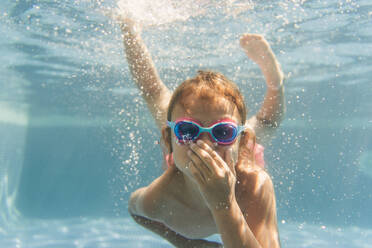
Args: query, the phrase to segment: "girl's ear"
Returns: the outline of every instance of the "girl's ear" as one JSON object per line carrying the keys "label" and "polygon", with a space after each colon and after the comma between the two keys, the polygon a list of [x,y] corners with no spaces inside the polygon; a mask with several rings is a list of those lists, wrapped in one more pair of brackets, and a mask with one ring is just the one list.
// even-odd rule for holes
{"label": "girl's ear", "polygon": [[167,149],[169,154],[172,153],[171,138],[171,131],[170,127],[164,126],[162,129],[162,143],[166,149]]}

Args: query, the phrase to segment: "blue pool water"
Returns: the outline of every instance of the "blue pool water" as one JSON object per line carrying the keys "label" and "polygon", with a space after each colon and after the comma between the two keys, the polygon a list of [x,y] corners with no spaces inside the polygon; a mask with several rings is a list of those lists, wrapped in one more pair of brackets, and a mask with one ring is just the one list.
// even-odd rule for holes
{"label": "blue pool water", "polygon": [[[237,40],[240,34],[247,32],[265,34],[287,75],[286,86],[287,115],[274,140],[264,150],[268,170],[272,176],[277,196],[279,230],[283,247],[370,247],[372,239],[372,102],[371,80],[372,76],[372,5],[369,0],[315,1],[296,0],[274,1],[229,1],[187,0],[127,1],[82,0],[76,1],[34,0],[3,0],[0,4],[0,135],[0,247],[48,248],[53,247],[171,247],[168,243],[134,223],[127,215],[127,203],[130,192],[139,187],[146,185],[161,174],[159,135],[139,93],[131,79],[124,57],[119,28],[110,17],[118,5],[129,10],[144,24],[143,37],[151,52],[162,79],[172,89],[186,78],[194,75],[199,67],[221,71],[240,86],[252,114],[258,109],[266,89],[260,71],[240,50]],[[209,238],[218,241],[218,235]]]}

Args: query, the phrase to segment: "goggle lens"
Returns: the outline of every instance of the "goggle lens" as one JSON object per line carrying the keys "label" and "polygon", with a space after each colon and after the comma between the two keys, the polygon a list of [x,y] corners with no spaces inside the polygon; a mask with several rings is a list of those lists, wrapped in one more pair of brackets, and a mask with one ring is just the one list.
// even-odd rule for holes
{"label": "goggle lens", "polygon": [[226,143],[233,141],[237,135],[237,131],[236,127],[231,124],[228,124],[224,123],[226,124],[222,124],[215,126],[212,130],[213,136],[219,141]]}
{"label": "goggle lens", "polygon": [[180,121],[182,122],[177,123],[175,130],[176,135],[179,140],[185,141],[192,140],[197,136],[199,132],[199,127],[194,124],[190,122],[186,122]]}

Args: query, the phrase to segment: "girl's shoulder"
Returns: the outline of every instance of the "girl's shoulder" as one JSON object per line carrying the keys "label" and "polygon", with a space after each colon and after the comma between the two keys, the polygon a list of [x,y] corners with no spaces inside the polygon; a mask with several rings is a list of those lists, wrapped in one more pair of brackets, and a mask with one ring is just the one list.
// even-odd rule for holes
{"label": "girl's shoulder", "polygon": [[271,222],[276,220],[276,205],[275,194],[273,184],[270,176],[265,170],[258,166],[254,166],[253,168],[251,167],[246,168],[239,171],[239,176],[237,171],[237,177],[239,178],[239,182],[237,182],[236,193],[236,198],[240,208],[244,216],[246,216],[247,223],[252,227],[258,227],[262,224],[262,220],[269,218]]}
{"label": "girl's shoulder", "polygon": [[145,186],[145,191],[143,201],[143,206],[146,213],[146,216],[152,219],[157,219],[163,215],[164,210],[164,206],[168,206],[172,199],[172,187],[174,179],[171,177],[173,176],[170,171],[166,170],[162,175],[157,178],[146,187]]}
{"label": "girl's shoulder", "polygon": [[260,197],[265,193],[271,192],[274,194],[272,181],[270,176],[266,170],[260,166],[256,165],[251,166],[240,166],[236,168],[237,184],[236,190],[237,194],[247,198],[252,198],[252,199]]}

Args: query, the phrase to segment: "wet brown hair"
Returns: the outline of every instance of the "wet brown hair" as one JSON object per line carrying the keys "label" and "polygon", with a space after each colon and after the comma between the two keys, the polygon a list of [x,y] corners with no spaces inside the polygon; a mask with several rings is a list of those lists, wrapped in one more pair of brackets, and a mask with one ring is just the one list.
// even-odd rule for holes
{"label": "wet brown hair", "polygon": [[177,103],[184,107],[187,105],[188,96],[193,95],[200,98],[209,100],[211,104],[219,98],[217,97],[223,97],[235,104],[239,112],[243,126],[245,124],[246,118],[247,110],[244,103],[244,99],[238,88],[235,83],[226,78],[223,74],[216,72],[199,70],[197,75],[193,78],[186,80],[175,89],[172,96],[168,106],[167,116],[167,120],[171,121],[172,112],[174,108]]}

